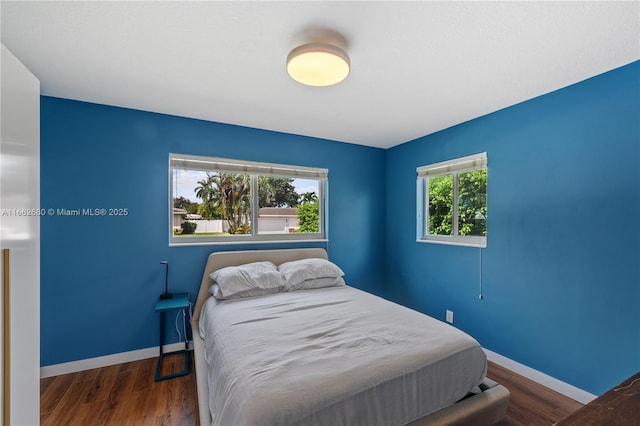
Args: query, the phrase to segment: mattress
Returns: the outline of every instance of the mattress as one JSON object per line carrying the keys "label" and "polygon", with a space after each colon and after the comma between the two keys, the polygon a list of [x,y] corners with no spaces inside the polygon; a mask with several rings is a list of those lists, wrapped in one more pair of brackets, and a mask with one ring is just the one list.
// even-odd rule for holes
{"label": "mattress", "polygon": [[478,386],[486,375],[486,355],[474,339],[456,328],[425,315],[348,286],[341,286],[274,294],[258,297],[220,301],[210,297],[203,307],[199,331],[205,342],[205,359],[208,365],[209,404],[214,425],[402,425],[453,404]]}

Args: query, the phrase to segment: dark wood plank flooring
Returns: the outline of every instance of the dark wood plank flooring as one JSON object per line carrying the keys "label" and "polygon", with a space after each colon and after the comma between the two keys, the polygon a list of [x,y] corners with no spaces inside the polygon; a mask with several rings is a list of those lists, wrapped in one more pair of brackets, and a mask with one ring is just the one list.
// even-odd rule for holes
{"label": "dark wood plank flooring", "polygon": [[506,387],[511,393],[510,403],[506,417],[498,426],[515,426],[552,425],[580,408],[584,405],[578,402],[522,376],[489,361],[488,377]]}
{"label": "dark wood plank flooring", "polygon": [[[42,379],[40,393],[41,425],[83,425],[197,425],[197,403],[195,379],[192,362],[190,375],[154,383],[157,358],[143,360]],[[182,370],[184,359],[183,355],[169,355],[164,358],[162,374],[169,374]]]}
{"label": "dark wood plank flooring", "polygon": [[[41,425],[177,425],[184,426],[197,425],[197,404],[194,366],[190,375],[160,382],[153,382],[157,358],[123,364],[41,379]],[[507,387],[511,392],[511,403],[506,417],[499,426],[551,425],[580,408],[581,404],[493,363],[489,363],[489,377]],[[173,355],[166,358],[162,375],[181,370],[182,355]]]}

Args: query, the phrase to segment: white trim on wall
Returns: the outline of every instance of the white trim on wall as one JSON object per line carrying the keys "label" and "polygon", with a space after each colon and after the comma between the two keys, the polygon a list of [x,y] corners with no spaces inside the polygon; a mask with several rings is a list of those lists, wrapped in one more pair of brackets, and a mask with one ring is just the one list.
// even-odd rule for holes
{"label": "white trim on wall", "polygon": [[534,381],[557,392],[562,394],[583,404],[586,404],[594,400],[597,396],[557,379],[539,371],[517,362],[484,348],[483,348],[487,356],[488,360]]}
{"label": "white trim on wall", "polygon": [[[103,356],[42,367],[40,369],[40,377],[43,378],[78,372],[96,368],[100,368],[123,363],[136,361],[160,356],[159,355],[159,347],[152,347],[143,349]],[[163,352],[167,353],[184,349],[184,341],[163,346]],[[191,341],[188,348],[192,349]]]}
{"label": "white trim on wall", "polygon": [[[64,363],[41,367],[40,372],[41,378],[49,377],[103,367],[150,358],[157,357],[159,353],[159,347],[151,347],[143,349]],[[484,348],[488,360],[534,381],[581,403],[586,404],[593,401],[597,396],[571,385]],[[171,352],[180,350],[184,348],[184,341],[163,346],[164,352]],[[192,343],[189,341],[189,348],[192,349]]]}

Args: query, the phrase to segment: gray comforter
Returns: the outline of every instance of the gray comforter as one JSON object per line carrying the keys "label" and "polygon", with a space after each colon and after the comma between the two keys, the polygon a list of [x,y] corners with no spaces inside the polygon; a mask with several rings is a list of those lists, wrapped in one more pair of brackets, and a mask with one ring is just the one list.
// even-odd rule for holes
{"label": "gray comforter", "polygon": [[200,332],[206,342],[205,357],[209,367],[210,408],[214,425],[230,426],[243,425],[397,425],[404,424],[454,403],[479,384],[486,374],[486,356],[476,341],[456,328],[435,319],[348,286],[334,287],[274,294],[265,296],[222,301],[211,298],[205,304],[200,322]]}

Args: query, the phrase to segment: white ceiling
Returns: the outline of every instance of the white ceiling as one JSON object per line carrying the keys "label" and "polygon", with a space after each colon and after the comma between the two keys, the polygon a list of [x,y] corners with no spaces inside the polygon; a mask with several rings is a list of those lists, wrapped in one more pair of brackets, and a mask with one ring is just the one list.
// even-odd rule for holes
{"label": "white ceiling", "polygon": [[[1,41],[40,79],[42,94],[292,133],[385,148],[423,136],[557,89],[640,59],[640,2],[445,2],[303,2],[53,2],[1,1]],[[303,86],[288,77],[284,64],[290,50],[318,30],[336,31],[345,38],[353,69],[347,80],[335,86],[320,88]]]}

